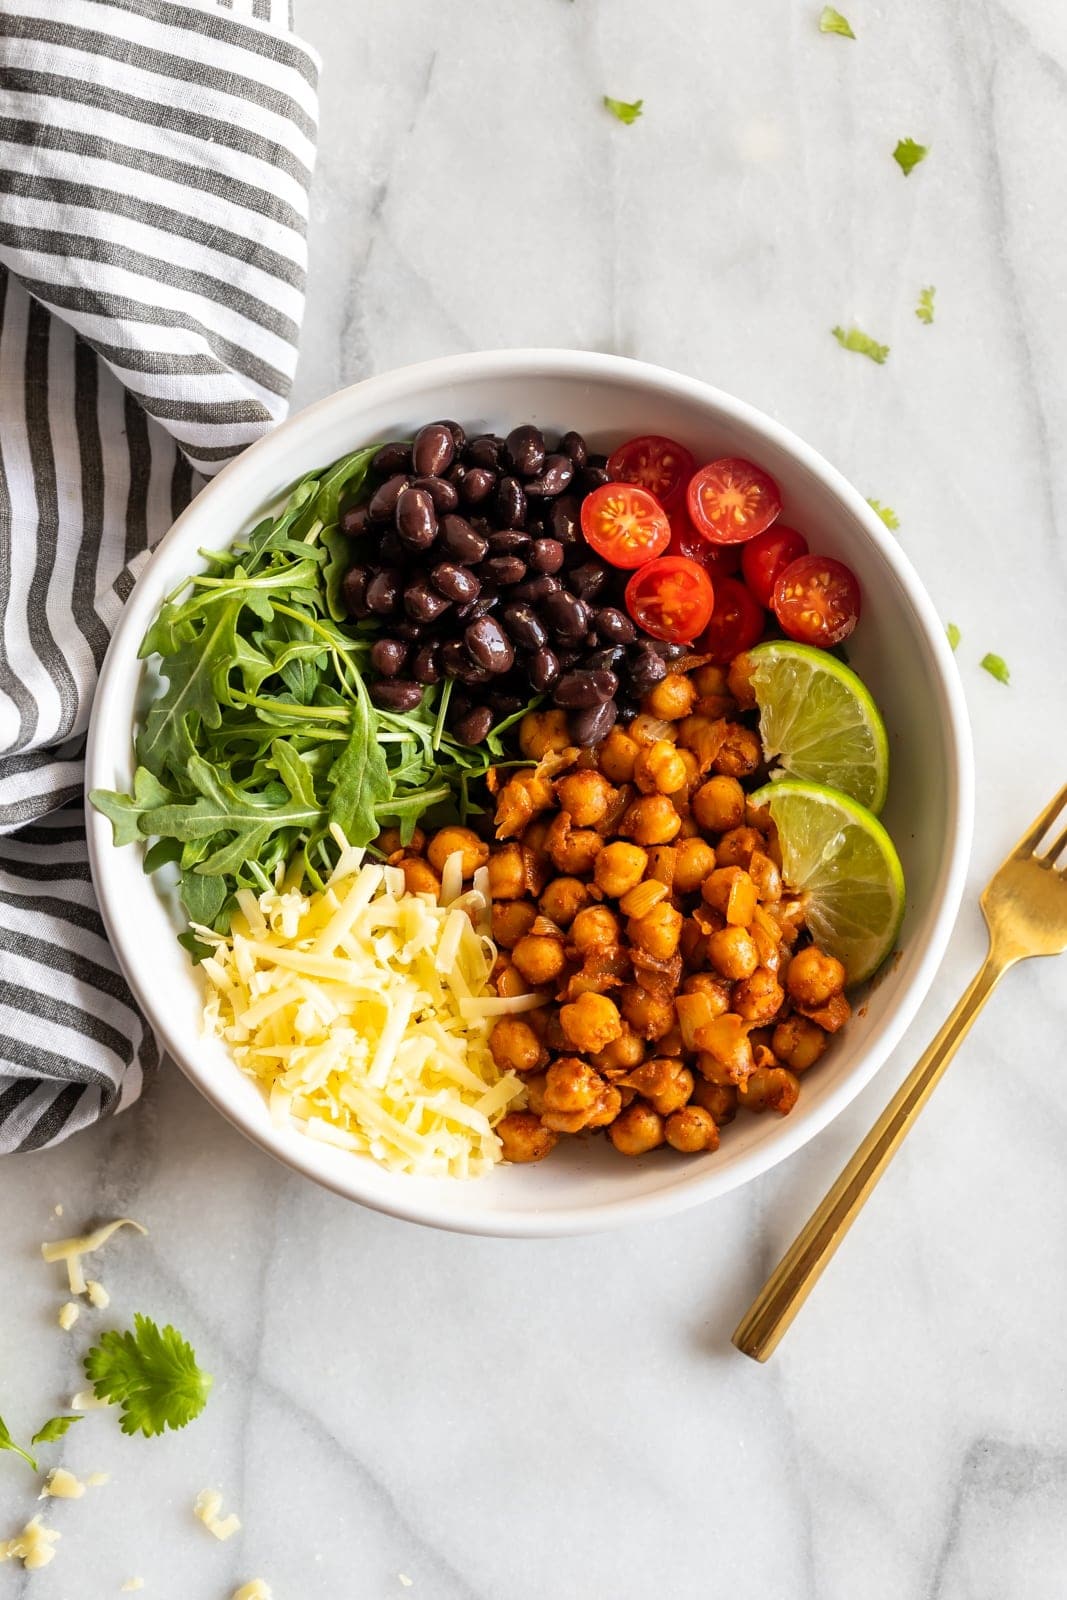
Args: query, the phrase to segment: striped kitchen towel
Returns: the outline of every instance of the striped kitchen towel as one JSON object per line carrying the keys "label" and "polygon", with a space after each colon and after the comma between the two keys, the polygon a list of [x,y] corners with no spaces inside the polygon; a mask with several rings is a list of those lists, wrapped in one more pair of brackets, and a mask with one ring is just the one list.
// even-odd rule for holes
{"label": "striped kitchen towel", "polygon": [[0,28],[0,1153],[38,1149],[133,1101],[157,1049],[109,950],[91,888],[81,808],[83,744],[96,677],[117,615],[149,553],[203,480],[285,414],[304,299],[308,191],[315,152],[318,61],[292,31],[288,0],[1,0]]}

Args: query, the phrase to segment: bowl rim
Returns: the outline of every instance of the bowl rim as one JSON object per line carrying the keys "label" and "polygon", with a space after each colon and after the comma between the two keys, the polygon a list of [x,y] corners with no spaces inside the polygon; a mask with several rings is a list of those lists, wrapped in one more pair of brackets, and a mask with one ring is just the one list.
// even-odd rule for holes
{"label": "bowl rim", "polygon": [[[776,1166],[825,1129],[867,1085],[898,1044],[930,988],[955,923],[966,878],[973,831],[974,769],[971,731],[957,666],[935,607],[910,561],[862,496],[829,461],[776,419],[709,383],[654,364],[606,353],[545,347],[469,352],[406,365],[349,385],[305,407],[243,451],[206,485],[161,538],[125,603],[100,672],[87,735],[85,779],[86,830],[92,880],[109,940],[121,970],[165,1051],[204,1097],[249,1139],[285,1165],[338,1194],[400,1219],[461,1233],[506,1237],[556,1237],[599,1231],[673,1214],[727,1193]],[[500,1207],[485,1212],[443,1213],[414,1186],[408,1196],[401,1185],[387,1196],[366,1192],[360,1180],[362,1162],[351,1163],[351,1181],[317,1165],[318,1145],[305,1138],[307,1149],[284,1146],[273,1128],[255,1128],[230,1105],[208,1075],[187,1057],[128,952],[130,941],[106,864],[112,844],[110,824],[87,802],[89,789],[107,784],[106,753],[111,746],[107,712],[112,694],[130,668],[148,622],[150,577],[191,521],[200,521],[218,485],[238,486],[248,479],[248,503],[254,504],[260,462],[282,437],[293,446],[312,442],[326,414],[409,400],[420,385],[522,376],[607,380],[634,388],[647,387],[717,409],[789,455],[828,489],[860,523],[894,574],[930,648],[939,695],[937,708],[951,754],[946,780],[950,848],[942,865],[940,899],[917,968],[875,1037],[807,1121],[775,1123],[776,1133],[726,1168],[693,1169],[692,1179],[652,1193],[564,1207],[549,1213]]]}

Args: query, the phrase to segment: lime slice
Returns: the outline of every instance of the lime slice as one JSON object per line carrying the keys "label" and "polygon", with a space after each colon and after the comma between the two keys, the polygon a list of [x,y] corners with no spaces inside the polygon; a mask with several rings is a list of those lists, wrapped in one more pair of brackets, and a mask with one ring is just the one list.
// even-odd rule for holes
{"label": "lime slice", "polygon": [[818,945],[844,963],[849,985],[870,977],[891,951],[900,928],[905,906],[905,879],[895,848],[884,827],[868,810],[843,793],[815,784],[783,779],[766,785],[751,796],[752,805],[768,807],[779,832],[785,881],[791,889],[806,896],[806,923]]}
{"label": "lime slice", "polygon": [[777,763],[780,774],[840,790],[877,814],[884,804],[888,782],[889,753],[885,727],[874,700],[856,673],[824,651],[790,641],[771,641],[748,652],[755,665],[752,681],[760,711],[760,735],[768,763]]}

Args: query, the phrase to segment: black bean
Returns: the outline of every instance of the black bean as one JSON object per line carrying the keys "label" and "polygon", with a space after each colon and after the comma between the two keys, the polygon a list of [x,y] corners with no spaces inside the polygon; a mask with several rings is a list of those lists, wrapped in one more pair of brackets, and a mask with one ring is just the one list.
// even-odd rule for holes
{"label": "black bean", "polygon": [[531,542],[528,532],[521,529],[508,528],[491,533],[488,537],[489,548],[491,555],[503,555],[524,554]]}
{"label": "black bean", "polygon": [[452,436],[456,455],[460,455],[464,449],[467,441],[466,431],[457,421],[450,419],[438,419],[438,425],[448,429]]}
{"label": "black bean", "polygon": [[510,716],[524,708],[530,696],[517,694],[507,689],[492,687],[487,694],[487,702],[499,718]]}
{"label": "black bean", "polygon": [[403,544],[411,551],[424,551],[432,546],[437,536],[438,527],[432,498],[426,490],[407,485],[401,490],[396,503],[396,524],[397,532]]}
{"label": "black bean", "polygon": [[442,676],[441,647],[438,643],[433,642],[421,646],[415,653],[411,662],[412,677],[421,684],[437,684]]}
{"label": "black bean", "polygon": [[640,712],[639,703],[628,694],[620,692],[614,702],[619,719],[629,721]]}
{"label": "black bean", "polygon": [[652,640],[649,647],[669,663],[679,660],[689,651],[690,646],[679,643],[659,640]]}
{"label": "black bean", "polygon": [[362,566],[354,566],[345,574],[342,584],[342,596],[347,615],[357,620],[363,620],[371,615],[371,609],[367,602],[367,591],[371,576],[370,570]]}
{"label": "black bean", "polygon": [[501,622],[513,642],[521,649],[533,651],[541,650],[547,641],[547,631],[531,605],[524,603],[506,605],[501,614]]}
{"label": "black bean", "polygon": [[403,474],[396,474],[388,479],[375,491],[368,504],[369,519],[374,522],[389,522],[394,518],[399,493],[411,482],[410,476]]}
{"label": "black bean", "polygon": [[517,556],[511,555],[492,556],[480,565],[479,572],[499,587],[506,587],[522,582],[527,572],[526,563]]}
{"label": "black bean", "polygon": [[473,437],[468,441],[465,451],[466,461],[473,467],[483,467],[495,471],[499,466],[505,443],[501,437],[493,434],[484,434]]}
{"label": "black bean", "polygon": [[615,673],[624,659],[624,651],[622,645],[617,645],[594,650],[585,657],[584,665],[587,670],[596,672],[602,670]]}
{"label": "black bean", "polygon": [[394,527],[381,531],[381,525],[375,525],[375,532],[379,533],[375,555],[375,565],[403,566],[408,558],[408,552],[399,537]]}
{"label": "black bean", "polygon": [[584,749],[598,745],[611,730],[617,720],[617,707],[615,701],[607,700],[593,707],[575,712],[568,720],[571,739],[575,744]]}
{"label": "black bean", "polygon": [[370,611],[377,615],[387,616],[392,614],[399,608],[402,576],[396,568],[383,568],[369,580],[366,592],[366,602]]}
{"label": "black bean", "polygon": [[526,498],[518,478],[511,476],[505,476],[498,481],[493,503],[496,519],[500,528],[519,528],[524,525],[526,516]]}
{"label": "black bean", "polygon": [[496,607],[499,601],[499,596],[494,588],[483,586],[482,592],[474,602],[464,607],[456,614],[461,620],[472,621],[486,615]]}
{"label": "black bean", "polygon": [[452,723],[452,731],[456,739],[461,743],[472,746],[479,744],[485,739],[493,724],[494,719],[493,714],[489,707],[484,705],[476,707]]}
{"label": "black bean", "polygon": [[577,487],[580,494],[584,496],[589,494],[612,480],[605,467],[588,465],[577,476]]}
{"label": "black bean", "polygon": [[477,563],[486,555],[488,547],[487,540],[476,532],[466,518],[453,514],[446,514],[441,521],[439,532],[440,544],[444,551],[454,561],[468,565]]}
{"label": "black bean", "polygon": [[493,675],[490,670],[477,663],[472,662],[468,656],[467,662],[457,675],[460,681],[469,686],[475,687],[487,684],[492,680]]}
{"label": "black bean", "polygon": [[359,537],[366,533],[369,519],[369,507],[365,504],[349,507],[342,516],[341,525],[343,532],[347,535],[354,538]]}
{"label": "black bean", "polygon": [[456,639],[448,639],[441,644],[440,653],[441,668],[446,677],[455,678],[459,676],[462,670],[471,664],[471,659],[462,640]]}
{"label": "black bean", "polygon": [[384,445],[372,459],[371,468],[378,475],[386,478],[401,473],[408,473],[411,469],[411,445],[404,441],[394,441]]}
{"label": "black bean", "polygon": [[448,609],[450,602],[434,590],[425,579],[418,578],[408,582],[404,592],[404,608],[407,615],[415,621],[421,623],[434,621]]}
{"label": "black bean", "polygon": [[547,574],[542,574],[526,580],[512,589],[508,599],[528,602],[536,606],[541,604],[549,595],[559,593],[562,587],[558,578]]}
{"label": "black bean", "polygon": [[547,596],[541,604],[542,613],[554,635],[562,642],[578,642],[588,629],[589,609],[583,600],[565,591],[561,590]]}
{"label": "black bean", "polygon": [[601,563],[590,561],[575,567],[571,570],[568,582],[571,589],[586,601],[593,601],[608,581],[608,572]]}
{"label": "black bean", "polygon": [[443,477],[426,476],[413,479],[412,487],[423,490],[429,494],[433,504],[435,512],[438,516],[456,510],[459,503],[459,493],[456,486]]}
{"label": "black bean", "polygon": [[496,620],[484,615],[468,625],[464,634],[464,642],[472,659],[488,671],[495,674],[509,670],[514,662],[514,651],[512,645]]}
{"label": "black bean", "polygon": [[417,642],[423,638],[425,631],[425,624],[413,621],[407,617],[403,617],[390,623],[390,630],[395,636],[409,644]]}
{"label": "black bean", "polygon": [[540,472],[545,460],[545,440],[540,430],[531,425],[522,425],[512,430],[507,437],[505,446],[507,459],[515,471],[522,476],[531,477]]}
{"label": "black bean", "polygon": [[463,462],[455,461],[445,474],[446,480],[454,485],[458,490],[462,490],[469,469]]}
{"label": "black bean", "polygon": [[369,692],[372,701],[380,708],[391,711],[404,712],[415,709],[421,702],[423,690],[419,683],[406,679],[393,678],[378,680],[370,685]]}
{"label": "black bean", "polygon": [[633,649],[627,659],[627,675],[630,687],[638,699],[646,694],[667,675],[667,665],[648,643],[642,642]]}
{"label": "black bean", "polygon": [[371,664],[377,673],[384,677],[395,677],[399,675],[405,664],[408,654],[408,645],[400,639],[387,637],[377,639],[371,648],[370,657]]}
{"label": "black bean", "polygon": [[553,686],[559,675],[559,661],[551,649],[543,648],[529,657],[526,664],[531,685],[536,692],[543,693]]}
{"label": "black bean", "polygon": [[570,430],[561,437],[558,448],[560,453],[568,457],[579,470],[586,465],[588,454],[588,449],[585,439],[578,433]]}
{"label": "black bean", "polygon": [[447,599],[465,605],[477,599],[481,586],[479,580],[465,567],[451,563],[439,563],[431,571],[430,580],[434,588]]}
{"label": "black bean", "polygon": [[566,673],[557,681],[553,693],[554,704],[567,709],[579,710],[590,708],[612,697],[602,692],[603,686],[597,679],[610,677],[614,683],[614,674],[596,674],[582,670],[577,670]]}
{"label": "black bean", "polygon": [[583,657],[583,653],[581,649],[560,646],[556,652],[561,671],[565,672],[580,663]]}
{"label": "black bean", "polygon": [[449,701],[448,711],[450,719],[456,719],[475,707],[474,697],[455,687]]}
{"label": "black bean", "polygon": [[587,457],[586,466],[596,469],[602,469],[607,467],[608,458],[607,454],[590,452]]}
{"label": "black bean", "polygon": [[534,541],[528,559],[530,567],[537,572],[554,574],[563,566],[564,546],[555,538],[539,538]]}
{"label": "black bean", "polygon": [[412,448],[412,466],[417,475],[440,475],[450,466],[456,453],[454,441],[449,427],[440,423],[432,423],[421,428],[415,436]]}
{"label": "black bean", "polygon": [[497,475],[491,468],[477,467],[465,468],[465,476],[462,486],[462,497],[466,505],[473,506],[484,502],[494,491],[497,481]]}
{"label": "black bean", "polygon": [[628,644],[636,640],[636,629],[630,618],[622,611],[614,607],[603,607],[594,614],[594,628],[601,639],[615,643]]}
{"label": "black bean", "polygon": [[530,496],[554,497],[562,493],[570,484],[574,476],[574,465],[570,458],[561,454],[551,454],[545,458],[542,470],[525,484],[525,492]]}
{"label": "black bean", "polygon": [[600,646],[601,641],[595,631],[591,629],[585,636],[583,642],[583,646],[586,651],[591,652],[597,651]]}
{"label": "black bean", "polygon": [[551,500],[545,514],[545,529],[547,534],[565,546],[584,545],[580,531],[580,512],[578,500],[570,494]]}

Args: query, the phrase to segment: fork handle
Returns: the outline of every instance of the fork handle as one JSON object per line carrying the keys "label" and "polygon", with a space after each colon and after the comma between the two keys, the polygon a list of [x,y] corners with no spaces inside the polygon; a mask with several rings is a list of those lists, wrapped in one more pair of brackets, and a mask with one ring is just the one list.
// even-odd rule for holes
{"label": "fork handle", "polygon": [[733,1333],[733,1343],[741,1352],[761,1362],[770,1356],[824,1270],[941,1077],[986,999],[1012,961],[991,952],[947,1020],[787,1251]]}

